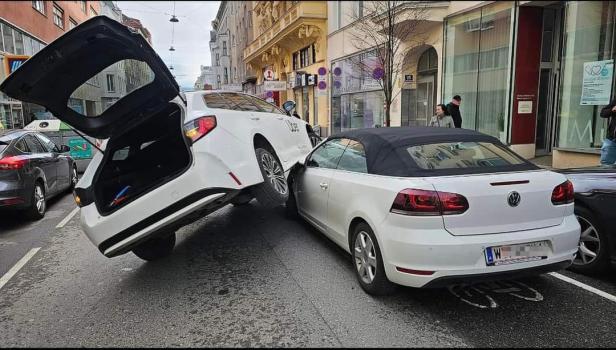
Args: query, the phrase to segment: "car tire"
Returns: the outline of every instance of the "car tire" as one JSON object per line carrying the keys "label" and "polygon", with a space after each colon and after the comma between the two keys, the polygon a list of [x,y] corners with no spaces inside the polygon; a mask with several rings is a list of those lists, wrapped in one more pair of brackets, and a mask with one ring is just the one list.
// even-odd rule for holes
{"label": "car tire", "polygon": [[364,222],[355,226],[350,247],[352,256],[354,270],[361,288],[367,293],[373,295],[387,295],[395,292],[396,286],[388,280],[384,268],[383,260],[377,240],[370,226]]}
{"label": "car tire", "polygon": [[[576,205],[575,210],[575,214],[581,226],[581,236],[578,251],[572,264],[569,269],[575,272],[586,274],[596,274],[605,271],[609,265],[609,247],[608,238],[606,233],[600,222],[592,212],[586,208]],[[597,255],[593,258],[590,253]],[[587,254],[582,254],[583,250]]]}
{"label": "car tire", "polygon": [[68,189],[67,188],[67,193],[72,193],[74,190],[77,184],[78,180],[77,169],[75,165],[73,165],[70,172],[70,185]]}
{"label": "car tire", "polygon": [[153,261],[158,260],[167,256],[171,254],[175,246],[176,240],[176,236],[175,231],[174,233],[153,238],[143,243],[136,247],[132,250],[135,255],[144,260],[149,261]]}
{"label": "car tire", "polygon": [[25,212],[26,217],[33,220],[38,220],[42,219],[45,215],[46,209],[46,204],[45,189],[43,184],[40,180],[35,183],[31,197],[31,203],[29,208]]}
{"label": "car tire", "polygon": [[252,193],[261,206],[268,208],[278,207],[287,201],[289,194],[289,188],[284,174],[284,170],[275,152],[269,149],[259,148],[255,150],[260,171],[265,181],[257,185],[253,188]]}

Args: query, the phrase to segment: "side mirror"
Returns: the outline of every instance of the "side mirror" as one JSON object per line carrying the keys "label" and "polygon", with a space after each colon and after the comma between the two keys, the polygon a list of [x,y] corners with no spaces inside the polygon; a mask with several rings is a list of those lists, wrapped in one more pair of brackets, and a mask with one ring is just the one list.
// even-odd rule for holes
{"label": "side mirror", "polygon": [[296,108],[296,103],[293,101],[289,100],[289,101],[284,102],[282,106],[285,111],[286,111],[288,115],[290,115],[292,110]]}
{"label": "side mirror", "polygon": [[65,153],[70,151],[70,147],[69,147],[66,145],[61,145],[60,148],[60,153]]}

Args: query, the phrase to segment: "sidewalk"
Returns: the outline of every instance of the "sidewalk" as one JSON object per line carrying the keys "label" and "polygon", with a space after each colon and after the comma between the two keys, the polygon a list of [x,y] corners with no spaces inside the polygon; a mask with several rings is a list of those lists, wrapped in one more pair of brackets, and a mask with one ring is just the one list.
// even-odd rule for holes
{"label": "sidewalk", "polygon": [[529,160],[529,161],[542,168],[549,169],[553,169],[552,166],[552,156],[550,155],[545,155],[547,156],[542,156],[530,159]]}

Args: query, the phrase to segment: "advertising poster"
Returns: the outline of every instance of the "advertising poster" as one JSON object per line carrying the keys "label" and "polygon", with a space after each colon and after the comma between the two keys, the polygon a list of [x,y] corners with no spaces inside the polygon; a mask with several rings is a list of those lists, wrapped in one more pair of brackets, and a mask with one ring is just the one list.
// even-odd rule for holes
{"label": "advertising poster", "polygon": [[584,62],[582,89],[580,105],[606,105],[610,103],[611,90],[613,73],[613,60],[605,60],[601,61]]}

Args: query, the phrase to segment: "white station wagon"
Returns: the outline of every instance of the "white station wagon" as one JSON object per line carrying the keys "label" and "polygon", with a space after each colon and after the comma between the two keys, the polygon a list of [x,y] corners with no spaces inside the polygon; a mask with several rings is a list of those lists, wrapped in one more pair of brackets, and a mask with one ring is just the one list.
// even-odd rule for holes
{"label": "white station wagon", "polygon": [[[182,94],[170,71],[144,38],[121,24],[104,16],[97,16],[83,23],[53,42],[27,61],[4,81],[0,89],[10,97],[44,106],[58,118],[85,134],[98,139],[107,139],[104,151],[95,155],[75,189],[76,200],[81,208],[81,224],[87,236],[105,256],[112,257],[131,251],[143,259],[152,260],[170,254],[175,244],[175,231],[180,227],[229,203],[243,204],[254,198],[266,207],[285,203],[289,192],[286,178],[290,169],[311,151],[310,127],[304,122],[288,115],[277,107],[255,97],[239,93],[209,92],[202,91]],[[115,82],[115,89],[127,91],[117,97],[102,97],[101,108],[87,98],[101,92],[100,84],[108,88],[107,81],[96,81],[95,75],[105,70],[126,78]]]}
{"label": "white station wagon", "polygon": [[578,249],[580,226],[574,214],[573,187],[564,175],[541,169],[517,155],[495,138],[471,130],[416,127],[363,129],[339,133],[320,144],[290,176],[293,190],[286,207],[291,215],[299,215],[352,255],[359,284],[367,293],[380,294],[390,292],[393,283],[414,287],[439,287],[451,284],[475,282],[488,279],[501,279],[558,270],[570,265]]}

